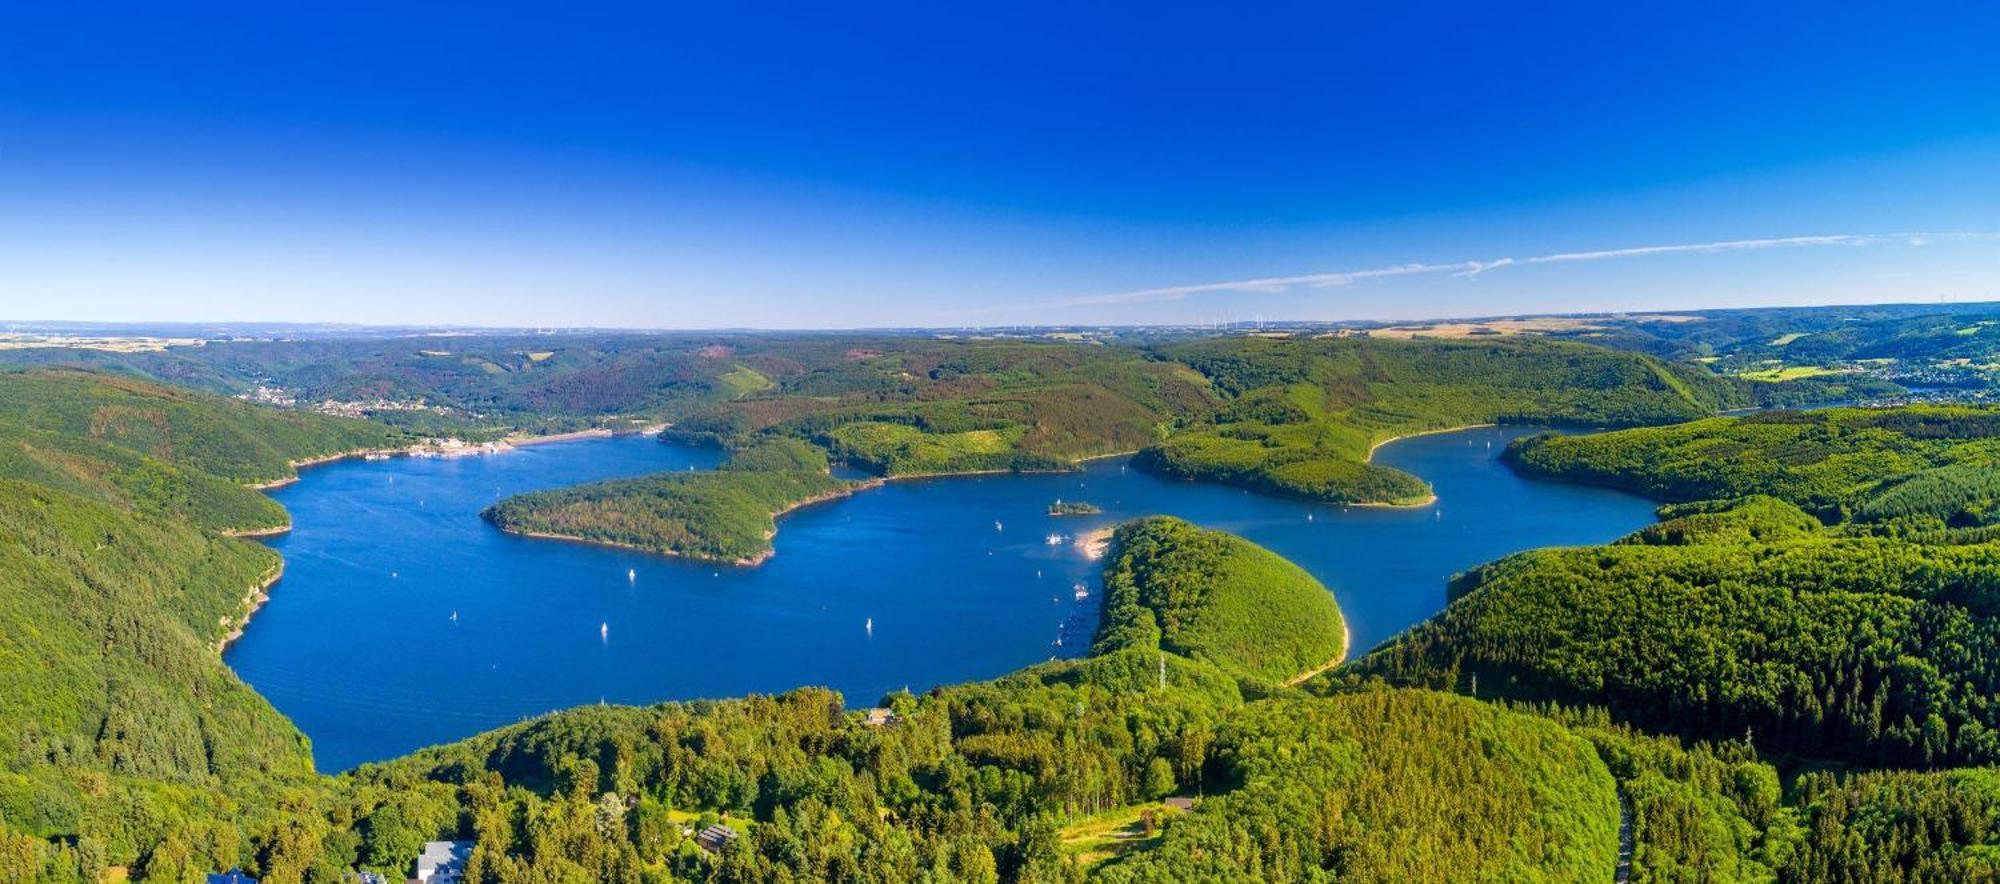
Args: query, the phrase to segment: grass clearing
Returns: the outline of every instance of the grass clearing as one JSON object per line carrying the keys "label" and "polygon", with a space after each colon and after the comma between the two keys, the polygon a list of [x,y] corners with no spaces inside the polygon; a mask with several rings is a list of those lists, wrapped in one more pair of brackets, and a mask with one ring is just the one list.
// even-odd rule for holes
{"label": "grass clearing", "polygon": [[1133,851],[1147,848],[1158,841],[1166,819],[1184,812],[1161,802],[1149,802],[1117,808],[1077,819],[1063,828],[1060,838],[1064,850],[1077,858],[1087,870]]}

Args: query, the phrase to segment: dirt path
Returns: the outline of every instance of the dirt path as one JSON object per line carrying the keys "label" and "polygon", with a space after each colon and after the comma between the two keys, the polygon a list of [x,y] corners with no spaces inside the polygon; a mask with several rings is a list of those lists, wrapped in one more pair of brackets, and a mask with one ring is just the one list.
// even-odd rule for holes
{"label": "dirt path", "polygon": [[1634,826],[1634,816],[1630,798],[1621,785],[1617,790],[1620,808],[1619,846],[1617,863],[1615,868],[1614,881],[1618,884],[1624,884],[1630,880],[1632,859],[1635,845]]}
{"label": "dirt path", "polygon": [[1351,629],[1343,621],[1343,642],[1340,652],[1332,659],[1320,666],[1297,675],[1287,680],[1282,684],[1286,687],[1295,687],[1341,664],[1346,658],[1352,644],[1351,635]]}

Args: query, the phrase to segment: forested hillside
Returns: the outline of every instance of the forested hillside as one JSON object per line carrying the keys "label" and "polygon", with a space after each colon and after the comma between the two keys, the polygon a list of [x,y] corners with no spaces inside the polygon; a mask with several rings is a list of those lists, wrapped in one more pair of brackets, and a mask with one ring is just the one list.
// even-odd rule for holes
{"label": "forested hillside", "polygon": [[1016,469],[1067,469],[1079,458],[1138,449],[1156,440],[1175,421],[1208,412],[1217,401],[1206,380],[1183,365],[1154,360],[1134,348],[1022,342],[903,341],[847,341],[837,353],[817,352],[820,360],[762,390],[701,410],[675,423],[669,437],[739,446],[761,435],[792,436],[824,446],[838,459],[884,475]]}
{"label": "forested hillside", "polygon": [[1374,445],[1399,435],[1481,423],[1538,423],[1585,426],[1627,426],[1693,419],[1735,402],[1738,390],[1714,380],[1703,370],[1588,346],[1532,341],[1407,341],[1330,338],[1297,341],[1250,338],[1203,341],[1165,348],[1161,355],[1193,366],[1230,400],[1211,417],[1173,434],[1141,453],[1140,464],[1170,475],[1229,482],[1264,491],[1341,502],[1420,503],[1430,498],[1430,488],[1414,476],[1366,463]]}
{"label": "forested hillside", "polygon": [[1918,514],[1958,523],[1979,523],[1992,500],[1990,467],[2000,462],[2000,410],[1954,406],[1913,406],[1890,409],[1837,408],[1806,412],[1777,411],[1593,436],[1545,436],[1520,441],[1505,454],[1511,463],[1530,475],[1621,487],[1667,501],[1709,500],[1764,494],[1788,501],[1832,523],[1860,514],[1871,521]]}
{"label": "forested hillside", "polygon": [[199,471],[238,484],[276,482],[297,475],[292,463],[360,450],[395,446],[404,434],[369,422],[265,408],[229,399],[118,375],[61,369],[0,368],[0,426],[45,432],[108,443],[174,466]]}
{"label": "forested hillside", "polygon": [[1326,588],[1299,567],[1247,541],[1222,532],[1206,531],[1179,519],[1157,517],[1121,526],[1116,536],[1117,556],[1105,567],[1105,597],[1093,654],[1109,654],[1134,647],[1157,647],[1213,665],[1253,684],[1276,685],[1337,662],[1346,649],[1346,635],[1340,612]]}
{"label": "forested hillside", "polygon": [[771,554],[776,516],[804,504],[851,492],[863,484],[832,477],[824,452],[806,442],[776,438],[736,453],[719,470],[672,472],[519,495],[497,502],[482,515],[500,529],[533,536],[576,540],[630,547],[658,553],[749,564],[759,562]]}
{"label": "forested hillside", "polygon": [[[1479,568],[1455,582],[1447,611],[1369,654],[1356,668],[1393,679],[1495,694],[1605,705],[1624,720],[1709,738],[1745,734],[1766,751],[1859,764],[1923,768],[2000,761],[2000,685],[1991,662],[2000,658],[2000,627],[1992,591],[2000,582],[2000,549],[1977,527],[1952,528],[1987,511],[1998,413],[1982,409],[1914,408],[1758,415],[1578,438],[1525,440],[1512,455],[1538,473],[1625,485],[1673,498],[1724,498],[1663,509],[1668,520],[1609,547],[1528,552]],[[1858,511],[1866,522],[1840,521]]]}

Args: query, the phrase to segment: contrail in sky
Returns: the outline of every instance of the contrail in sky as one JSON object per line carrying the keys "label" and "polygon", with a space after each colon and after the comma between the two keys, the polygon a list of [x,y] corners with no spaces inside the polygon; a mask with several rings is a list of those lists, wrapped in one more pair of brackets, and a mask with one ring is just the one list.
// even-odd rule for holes
{"label": "contrail in sky", "polygon": [[1732,252],[1819,246],[1866,246],[1890,242],[1916,246],[1936,241],[2000,240],[2000,232],[1906,233],[1844,234],[1737,240],[1661,245],[1445,263],[1413,263],[1358,270],[1271,277],[1145,289],[1109,294],[1078,296],[1055,302],[1054,306],[1084,306],[1176,300],[1191,296],[1215,293],[1280,293],[1298,289],[1334,288],[1365,280],[1401,276],[1441,274],[1471,277],[1507,267],[1597,261],[1676,254]]}

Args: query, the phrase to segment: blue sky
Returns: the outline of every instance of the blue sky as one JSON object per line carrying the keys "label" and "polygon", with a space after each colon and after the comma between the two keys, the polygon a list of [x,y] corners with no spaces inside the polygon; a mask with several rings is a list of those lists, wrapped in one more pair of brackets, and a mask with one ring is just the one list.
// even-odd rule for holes
{"label": "blue sky", "polygon": [[260,320],[676,327],[809,327],[1372,318],[2000,297],[2000,7],[1934,3],[1914,12],[1857,4],[1510,5],[1506,4],[1226,5],[707,4],[574,10],[524,6],[354,3],[319,12],[209,4],[172,12],[136,5],[16,4],[0,9],[0,319]]}

